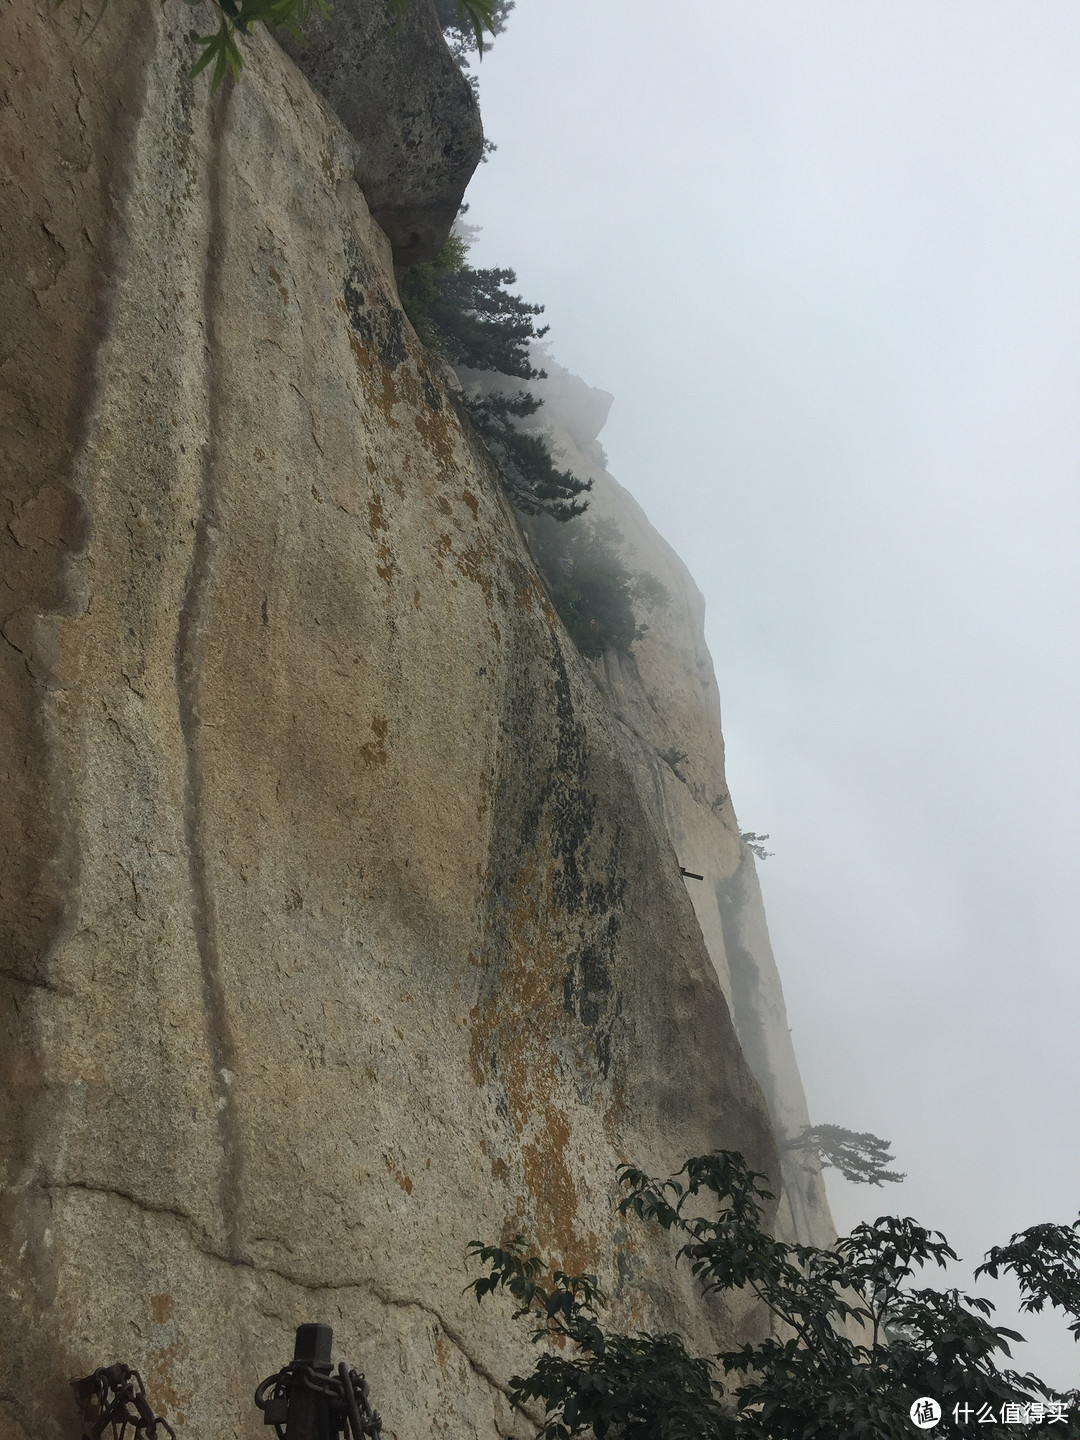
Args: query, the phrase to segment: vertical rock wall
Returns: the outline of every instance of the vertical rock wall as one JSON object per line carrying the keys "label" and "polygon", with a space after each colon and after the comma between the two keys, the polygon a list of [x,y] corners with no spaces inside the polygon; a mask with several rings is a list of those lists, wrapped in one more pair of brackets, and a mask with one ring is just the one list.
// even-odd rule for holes
{"label": "vertical rock wall", "polygon": [[456,217],[466,187],[483,153],[483,133],[477,102],[469,84],[445,43],[433,0],[412,0],[397,14],[386,0],[355,0],[351,4],[331,6],[323,16],[312,10],[302,42],[282,31],[279,40],[318,94],[327,102],[349,132],[358,139],[356,177],[373,217],[390,239],[396,266],[408,266],[436,257]]}
{"label": "vertical rock wall", "polygon": [[114,1359],[138,1366],[156,1403],[185,1436],[260,1435],[252,1388],[288,1358],[295,1324],[319,1318],[336,1326],[336,1351],[366,1369],[389,1437],[530,1433],[505,1403],[505,1378],[528,1363],[529,1347],[501,1304],[478,1307],[464,1295],[466,1243],[522,1229],[569,1264],[598,1268],[627,1324],[680,1327],[711,1349],[754,1319],[707,1307],[663,1267],[661,1243],[616,1221],[614,1167],[628,1159],[665,1171],[692,1153],[728,1145],[775,1173],[774,1134],[679,869],[661,793],[645,793],[639,739],[612,710],[559,626],[485,456],[474,447],[397,307],[389,247],[355,184],[362,151],[269,38],[255,36],[242,80],[210,99],[205,75],[192,84],[184,7],[112,4],[90,41],[76,33],[77,9],[16,0],[0,12],[2,526],[0,892],[0,1437],[55,1440],[78,1433],[68,1381]]}
{"label": "vertical rock wall", "polygon": [[[726,783],[719,692],[704,635],[704,601],[687,568],[657,532],[629,493],[607,472],[605,456],[597,441],[613,398],[587,384],[544,356],[548,378],[532,386],[545,403],[529,423],[549,437],[559,464],[592,481],[591,518],[613,521],[623,538],[623,556],[631,572],[653,574],[668,591],[670,602],[641,612],[648,628],[628,657],[610,650],[596,666],[628,751],[633,755],[639,792],[665,830],[682,867],[705,878],[684,881],[748,1063],[763,1090],[778,1138],[797,1136],[810,1119],[788,1027],[782,988],[772,950],[753,856],[740,838],[733,802]],[[805,1243],[830,1244],[835,1237],[818,1163],[784,1155],[784,1190],[781,1224],[788,1235]]]}

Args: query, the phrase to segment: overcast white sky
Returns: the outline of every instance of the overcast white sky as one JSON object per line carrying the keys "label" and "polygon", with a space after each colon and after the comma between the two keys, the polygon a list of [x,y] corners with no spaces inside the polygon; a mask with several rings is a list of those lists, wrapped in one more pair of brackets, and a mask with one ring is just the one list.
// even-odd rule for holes
{"label": "overcast white sky", "polygon": [[[895,1209],[944,1230],[970,1265],[1016,1230],[1046,1219],[1072,1220],[1080,1207],[1080,955],[1080,673],[1080,7],[1075,0],[737,0],[522,0],[480,69],[485,128],[500,148],[471,185],[469,221],[482,227],[473,262],[514,266],[524,296],[546,304],[554,357],[617,399],[602,437],[612,468],[687,562],[707,599],[709,639],[721,688],[731,790],[743,828],[769,832],[775,857],[758,867],[812,1116],[890,1137],[908,1182],[882,1191],[830,1185],[839,1227]],[[1023,1320],[1022,1361],[1059,1385],[1078,1383],[1080,1352],[1058,1320]]]}

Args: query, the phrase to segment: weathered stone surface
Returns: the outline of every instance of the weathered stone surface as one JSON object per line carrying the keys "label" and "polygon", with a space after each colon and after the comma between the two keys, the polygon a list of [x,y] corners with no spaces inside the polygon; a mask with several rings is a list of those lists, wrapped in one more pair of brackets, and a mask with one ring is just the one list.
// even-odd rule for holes
{"label": "weathered stone surface", "polygon": [[680,1327],[705,1344],[755,1322],[707,1307],[655,1263],[663,1247],[614,1219],[614,1166],[630,1158],[661,1170],[722,1144],[775,1172],[777,1153],[761,1091],[746,1064],[659,810],[643,793],[636,751],[554,617],[487,461],[473,450],[396,304],[389,247],[353,181],[359,148],[269,39],[256,37],[242,80],[210,101],[205,77],[190,83],[183,7],[110,7],[93,41],[80,44],[73,9],[19,0],[0,11],[4,311],[1,339],[3,774],[0,808],[4,938],[0,1024],[0,1434],[49,1440],[74,1433],[69,1379],[118,1358],[142,1370],[154,1400],[188,1436],[260,1435],[253,1385],[289,1357],[293,1326],[317,1318],[335,1325],[338,1353],[365,1367],[390,1437],[529,1434],[501,1388],[530,1352],[503,1305],[478,1306],[462,1294],[466,1242],[521,1228],[568,1263],[597,1267],[629,1323]]}
{"label": "weathered stone surface", "polygon": [[[531,386],[545,402],[528,424],[547,435],[560,464],[593,481],[591,516],[613,521],[623,536],[625,560],[632,571],[652,574],[669,590],[671,604],[641,613],[648,627],[629,658],[612,651],[596,664],[634,766],[639,791],[668,835],[682,866],[705,879],[685,883],[748,1062],[766,1097],[777,1135],[794,1138],[808,1122],[807,1105],[789,1033],[781,983],[772,951],[753,856],[742,842],[725,776],[719,693],[704,635],[704,601],[685,565],[656,531],[631,495],[607,473],[604,453],[596,442],[613,398],[579,379],[544,355],[534,357],[549,376]],[[817,1162],[785,1156],[781,1229],[804,1243],[829,1244],[836,1238]]]}
{"label": "weathered stone surface", "polygon": [[483,152],[483,130],[475,97],[444,40],[432,0],[410,0],[401,18],[393,15],[386,0],[351,0],[335,5],[325,18],[312,12],[302,43],[282,32],[281,44],[357,141],[355,175],[373,216],[389,237],[398,268],[434,258],[449,234],[466,188]]}

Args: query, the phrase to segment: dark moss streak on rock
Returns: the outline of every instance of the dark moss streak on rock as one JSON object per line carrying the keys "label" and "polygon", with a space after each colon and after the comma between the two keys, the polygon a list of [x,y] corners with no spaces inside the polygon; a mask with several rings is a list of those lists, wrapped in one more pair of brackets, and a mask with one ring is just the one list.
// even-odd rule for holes
{"label": "dark moss streak on rock", "polygon": [[731,982],[733,1021],[743,1052],[770,1105],[777,1106],[778,1088],[771,1064],[767,1034],[763,1018],[765,1007],[758,964],[743,940],[740,917],[747,903],[746,890],[747,861],[744,856],[738,870],[727,881],[717,881],[715,888]]}
{"label": "dark moss streak on rock", "polygon": [[218,317],[226,309],[221,276],[224,254],[224,138],[233,86],[227,81],[219,96],[213,126],[214,141],[209,178],[210,231],[203,294],[204,321],[208,358],[208,436],[202,452],[202,492],[177,630],[175,649],[175,671],[180,724],[185,744],[184,819],[191,891],[192,920],[199,956],[208,1049],[213,1069],[222,1156],[219,1177],[219,1199],[228,1256],[239,1259],[239,1212],[241,1169],[240,1124],[224,1072],[235,1072],[234,1047],[219,957],[214,899],[206,858],[205,815],[206,789],[202,750],[202,711],[206,633],[210,617],[212,573],[219,532],[219,444],[222,380],[217,362],[220,351]]}
{"label": "dark moss streak on rock", "polygon": [[[35,142],[8,150],[24,216],[43,224],[46,216],[65,243],[57,284],[37,295],[33,324],[25,331],[26,315],[4,315],[13,340],[34,340],[3,378],[1,408],[19,417],[5,437],[5,487],[13,515],[51,485],[64,496],[60,523],[24,552],[6,525],[0,527],[0,567],[6,591],[0,625],[21,614],[42,622],[86,612],[88,573],[76,568],[92,539],[82,468],[97,429],[103,385],[102,354],[114,323],[136,136],[144,119],[156,18],[150,6],[133,13],[125,26],[125,62],[100,86],[100,53],[73,42],[64,61],[62,20],[32,15],[33,32],[23,32],[17,7],[7,6],[0,17],[0,55],[26,58],[27,74],[38,78],[54,64],[62,80],[46,94],[34,84],[12,88],[8,121]],[[47,1035],[56,1022],[56,996],[71,997],[77,982],[57,962],[78,925],[81,881],[78,816],[82,778],[67,752],[63,693],[47,674],[47,660],[36,675],[29,656],[6,644],[0,665],[3,794],[0,798],[0,1058],[0,1189],[5,1192],[0,1264],[0,1432],[53,1439],[71,1430],[71,1336],[55,1306],[57,1279],[51,1229],[55,1222],[42,1178],[63,1171],[72,1136],[70,1088],[51,1065]],[[27,272],[26,234],[13,215],[0,238],[0,266],[7,277]],[[59,186],[43,140],[55,133],[66,154],[78,156]]]}
{"label": "dark moss streak on rock", "polygon": [[346,258],[349,267],[344,280],[343,297],[351,325],[362,342],[375,351],[386,368],[393,371],[406,360],[408,352],[405,336],[404,316],[398,307],[389,304],[384,297],[375,297],[372,274],[358,246],[351,240],[346,242]]}
{"label": "dark moss streak on rock", "polygon": [[[566,1016],[589,1031],[600,1077],[607,1080],[612,1056],[612,1033],[623,1007],[615,976],[615,958],[625,886],[621,873],[622,839],[619,827],[598,827],[598,804],[591,773],[592,763],[584,726],[575,709],[565,657],[553,635],[550,684],[557,724],[553,747],[539,755],[534,745],[521,746],[522,736],[533,729],[535,709],[547,707],[528,683],[512,696],[503,729],[504,755],[510,766],[501,774],[496,796],[496,831],[502,831],[505,817],[517,816],[516,832],[496,841],[498,854],[507,858],[493,866],[489,879],[491,897],[498,907],[522,903],[519,891],[523,857],[532,853],[547,876],[551,904],[546,927],[564,937],[565,957],[561,999]],[[497,925],[492,937],[499,951],[502,926]]]}

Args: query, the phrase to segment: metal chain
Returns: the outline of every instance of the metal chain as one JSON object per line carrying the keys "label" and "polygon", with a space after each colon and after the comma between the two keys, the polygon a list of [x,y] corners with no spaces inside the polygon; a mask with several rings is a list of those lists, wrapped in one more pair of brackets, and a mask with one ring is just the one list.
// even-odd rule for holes
{"label": "metal chain", "polygon": [[[316,1411],[292,1415],[295,1423],[307,1435],[313,1417],[321,1440],[381,1440],[382,1419],[371,1405],[366,1377],[341,1361],[334,1376],[329,1363],[330,1327],[312,1326],[299,1329],[298,1338],[306,1331],[325,1332],[325,1362],[296,1359],[261,1383],[255,1394],[255,1403],[263,1412],[264,1424],[273,1425],[279,1440],[288,1440],[290,1403],[302,1391],[323,1403]],[[120,1362],[97,1370],[72,1385],[84,1419],[83,1440],[165,1440],[178,1440],[170,1423],[153,1413],[139,1372]],[[325,1422],[319,1418],[319,1409],[325,1416]]]}
{"label": "metal chain", "polygon": [[139,1372],[123,1363],[97,1369],[93,1374],[72,1383],[76,1399],[86,1423],[81,1440],[99,1440],[111,1426],[110,1440],[128,1440],[128,1426],[132,1427],[131,1440],[160,1440],[159,1427],[173,1440],[177,1440],[176,1432],[161,1416],[155,1416],[146,1396],[145,1386]]}
{"label": "metal chain", "polygon": [[255,1405],[264,1412],[264,1423],[273,1425],[279,1440],[285,1440],[289,1395],[294,1389],[303,1389],[325,1400],[328,1408],[330,1428],[328,1440],[334,1440],[339,1435],[352,1440],[380,1440],[382,1420],[370,1404],[368,1383],[362,1374],[340,1362],[335,1377],[310,1362],[294,1360],[280,1371],[263,1381],[255,1392]]}

